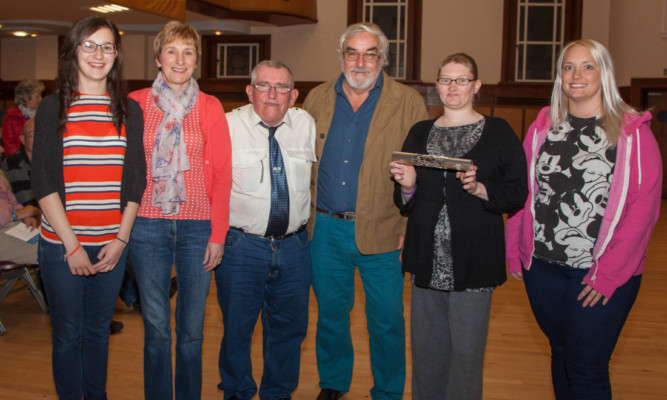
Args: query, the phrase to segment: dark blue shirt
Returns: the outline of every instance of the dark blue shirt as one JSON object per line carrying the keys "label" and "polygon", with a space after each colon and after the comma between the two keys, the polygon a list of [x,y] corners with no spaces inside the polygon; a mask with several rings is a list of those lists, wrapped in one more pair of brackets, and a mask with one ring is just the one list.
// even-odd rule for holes
{"label": "dark blue shirt", "polygon": [[359,173],[363,159],[364,147],[372,117],[383,86],[383,75],[379,74],[377,81],[371,89],[367,98],[355,114],[342,86],[345,75],[341,74],[334,86],[337,96],[333,118],[322,153],[318,172],[317,207],[329,211],[335,212],[356,211],[356,206],[358,179]]}

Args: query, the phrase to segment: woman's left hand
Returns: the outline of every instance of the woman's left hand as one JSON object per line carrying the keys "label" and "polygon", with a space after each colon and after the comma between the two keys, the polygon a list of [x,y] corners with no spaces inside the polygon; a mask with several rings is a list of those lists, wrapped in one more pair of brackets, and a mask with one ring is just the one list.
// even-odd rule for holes
{"label": "woman's left hand", "polygon": [[592,307],[596,305],[601,298],[602,300],[602,305],[606,305],[609,299],[605,297],[600,293],[589,285],[584,281],[580,282],[586,286],[580,293],[577,298],[578,302],[584,299],[582,307],[588,307],[586,306]]}
{"label": "woman's left hand", "polygon": [[220,264],[224,253],[224,245],[211,242],[208,242],[205,255],[204,262],[204,271],[211,271]]}
{"label": "woman's left hand", "polygon": [[124,243],[119,240],[114,239],[102,248],[97,257],[99,261],[91,267],[98,272],[108,272],[114,269],[118,262],[126,246]]}
{"label": "woman's left hand", "polygon": [[460,171],[456,173],[456,177],[461,180],[464,190],[470,194],[481,198],[488,201],[488,195],[485,186],[481,183],[477,181],[476,177],[477,165],[472,165],[468,171]]}

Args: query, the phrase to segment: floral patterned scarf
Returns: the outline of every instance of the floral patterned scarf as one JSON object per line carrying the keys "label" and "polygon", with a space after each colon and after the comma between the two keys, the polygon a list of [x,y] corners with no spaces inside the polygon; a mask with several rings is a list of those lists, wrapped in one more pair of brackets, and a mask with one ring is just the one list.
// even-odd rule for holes
{"label": "floral patterned scarf", "polygon": [[161,71],[152,85],[151,96],[155,105],[165,114],[156,132],[154,145],[152,154],[151,175],[153,182],[152,205],[160,209],[163,216],[170,216],[177,215],[180,210],[180,203],[186,202],[186,191],[183,173],[190,169],[183,134],[183,121],[185,117],[192,109],[198,97],[199,87],[192,77],[186,88],[180,93],[174,92],[164,80]]}

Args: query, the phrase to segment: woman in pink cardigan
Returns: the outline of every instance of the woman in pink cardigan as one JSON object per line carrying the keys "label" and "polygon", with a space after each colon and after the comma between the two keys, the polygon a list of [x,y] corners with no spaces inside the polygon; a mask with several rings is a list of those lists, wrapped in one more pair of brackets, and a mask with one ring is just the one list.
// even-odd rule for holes
{"label": "woman in pink cardigan", "polygon": [[[182,22],[170,21],[157,35],[154,42],[154,56],[160,72],[151,87],[129,94],[142,106],[144,118],[144,145],[146,156],[148,185],[144,194],[130,240],[129,252],[138,286],[145,331],[144,358],[144,390],[146,399],[172,400],[174,386],[176,399],[201,399],[203,324],[212,271],[222,260],[225,239],[229,225],[229,203],[231,187],[231,144],[227,122],[221,103],[214,97],[201,92],[193,75],[201,55],[200,37],[194,28]],[[173,266],[176,272],[178,287],[175,316],[176,334],[176,364],[174,378],[172,372],[170,309],[170,281]]]}
{"label": "woman in pink cardigan", "polygon": [[567,45],[560,53],[550,107],[543,109],[530,127],[524,142],[528,165],[529,195],[525,207],[507,220],[506,235],[508,273],[513,277],[524,281],[532,309],[538,324],[549,340],[552,352],[552,378],[556,399],[612,399],[608,368],[609,360],[639,289],[650,235],[659,215],[662,179],[662,162],[657,143],[649,127],[650,113],[639,113],[623,102],[616,86],[612,62],[608,52],[602,45],[592,40],[578,40]]}

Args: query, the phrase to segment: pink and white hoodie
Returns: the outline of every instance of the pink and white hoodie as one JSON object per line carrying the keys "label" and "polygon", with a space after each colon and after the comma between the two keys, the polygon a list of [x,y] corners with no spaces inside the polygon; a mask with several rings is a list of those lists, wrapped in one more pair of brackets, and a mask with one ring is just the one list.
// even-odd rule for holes
{"label": "pink and white hoodie", "polygon": [[[617,157],[606,209],[593,252],[593,265],[584,279],[586,283],[609,299],[616,289],[624,284],[633,276],[641,274],[644,270],[648,243],[660,211],[662,188],[662,161],[658,145],[649,125],[651,114],[647,112],[641,115],[626,113],[622,134],[617,143]],[[520,272],[522,267],[527,270],[530,266],[534,249],[534,233],[533,228],[535,196],[538,191],[535,169],[539,150],[546,139],[551,123],[549,107],[545,107],[540,112],[536,120],[531,124],[523,143],[528,165],[529,196],[523,208],[509,218],[506,224],[506,251],[508,272]]]}

